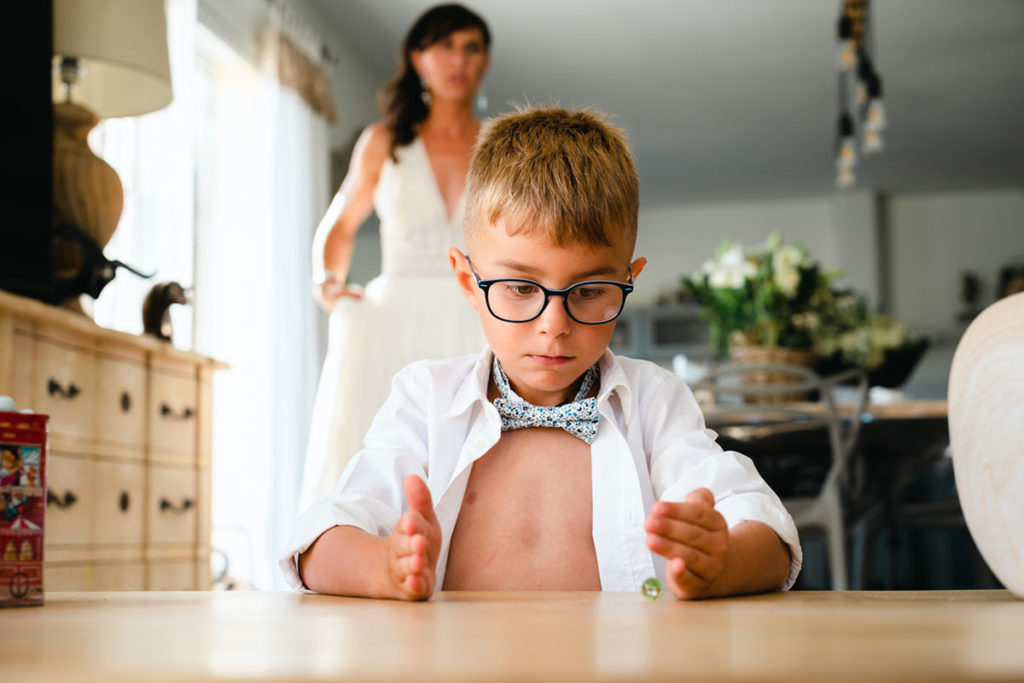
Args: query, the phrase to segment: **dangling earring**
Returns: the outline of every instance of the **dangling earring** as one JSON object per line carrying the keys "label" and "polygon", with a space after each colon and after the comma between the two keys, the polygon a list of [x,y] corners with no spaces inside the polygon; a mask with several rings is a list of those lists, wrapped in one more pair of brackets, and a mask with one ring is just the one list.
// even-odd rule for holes
{"label": "dangling earring", "polygon": [[420,76],[421,92],[421,98],[423,103],[429,108],[431,100],[431,95],[429,89],[426,79],[422,75]]}
{"label": "dangling earring", "polygon": [[488,98],[485,92],[481,86],[476,97],[476,106],[478,111],[482,114],[486,114],[488,109],[489,103]]}

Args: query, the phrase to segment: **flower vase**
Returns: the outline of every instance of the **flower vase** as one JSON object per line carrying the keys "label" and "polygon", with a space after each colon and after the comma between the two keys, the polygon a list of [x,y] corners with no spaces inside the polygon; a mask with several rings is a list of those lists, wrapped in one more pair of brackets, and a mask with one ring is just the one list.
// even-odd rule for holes
{"label": "flower vase", "polygon": [[[787,365],[813,369],[816,356],[810,351],[745,343],[732,343],[729,356],[734,363],[742,365]],[[809,400],[808,391],[781,391],[777,393],[757,394],[746,394],[745,401],[749,403],[780,403]],[[780,384],[798,382],[798,378],[791,375],[762,370],[757,370],[742,374],[741,379],[745,384]]]}

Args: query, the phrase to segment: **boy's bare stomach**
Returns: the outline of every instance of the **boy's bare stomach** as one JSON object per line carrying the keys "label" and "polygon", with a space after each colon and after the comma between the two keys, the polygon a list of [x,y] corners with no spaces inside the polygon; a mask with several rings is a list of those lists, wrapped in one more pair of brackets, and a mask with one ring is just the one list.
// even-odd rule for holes
{"label": "boy's bare stomach", "polygon": [[493,448],[474,463],[450,546],[444,585],[444,590],[600,590],[601,586],[592,536],[592,502],[590,445],[560,429],[532,428],[505,433]]}

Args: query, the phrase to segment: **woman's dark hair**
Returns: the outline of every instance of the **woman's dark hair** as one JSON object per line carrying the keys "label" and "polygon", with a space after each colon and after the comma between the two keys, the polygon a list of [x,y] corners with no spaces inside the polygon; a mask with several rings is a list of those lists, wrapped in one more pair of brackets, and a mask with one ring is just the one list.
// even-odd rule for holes
{"label": "woman's dark hair", "polygon": [[484,19],[461,4],[452,3],[435,6],[429,9],[417,19],[404,38],[399,56],[399,70],[396,78],[382,88],[379,96],[380,106],[385,115],[386,124],[392,135],[389,152],[394,160],[396,148],[411,143],[416,136],[415,125],[427,118],[428,106],[423,102],[421,80],[411,63],[412,50],[423,50],[442,40],[455,31],[470,28],[479,28],[483,37],[485,49],[489,50],[492,36]]}

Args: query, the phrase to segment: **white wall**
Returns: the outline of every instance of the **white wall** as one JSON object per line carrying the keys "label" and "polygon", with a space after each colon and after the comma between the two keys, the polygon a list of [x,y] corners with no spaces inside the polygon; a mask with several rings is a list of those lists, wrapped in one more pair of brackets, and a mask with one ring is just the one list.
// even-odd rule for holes
{"label": "white wall", "polygon": [[779,230],[786,241],[802,243],[826,268],[843,268],[844,276],[841,282],[869,295],[874,302],[887,304],[887,311],[918,334],[927,335],[933,344],[903,389],[911,397],[944,399],[953,353],[966,324],[959,322],[961,273],[969,269],[982,277],[982,305],[993,302],[999,270],[1007,264],[1024,262],[1024,190],[1014,189],[959,193],[899,195],[880,200],[866,192],[844,193],[825,198],[751,202],[700,206],[641,207],[637,254],[650,258],[635,294],[634,305],[654,303],[659,294],[674,291],[681,276],[695,271],[725,237],[756,247],[773,230]]}
{"label": "white wall", "polygon": [[636,255],[648,257],[648,265],[631,300],[632,304],[652,304],[660,294],[675,292],[682,276],[692,274],[704,261],[712,256],[723,239],[727,238],[751,248],[759,248],[772,231],[780,231],[785,242],[803,244],[827,269],[842,265],[835,249],[835,209],[828,198],[695,206],[660,206],[640,209]]}
{"label": "white wall", "polygon": [[911,327],[933,334],[945,334],[948,330],[957,328],[955,317],[960,308],[961,274],[969,270],[975,272],[983,282],[982,300],[986,305],[994,300],[999,269],[1007,264],[1024,262],[1024,190],[1012,190],[948,194],[930,194],[897,196],[890,199],[887,213],[888,237],[886,246],[889,252],[892,313]]}

